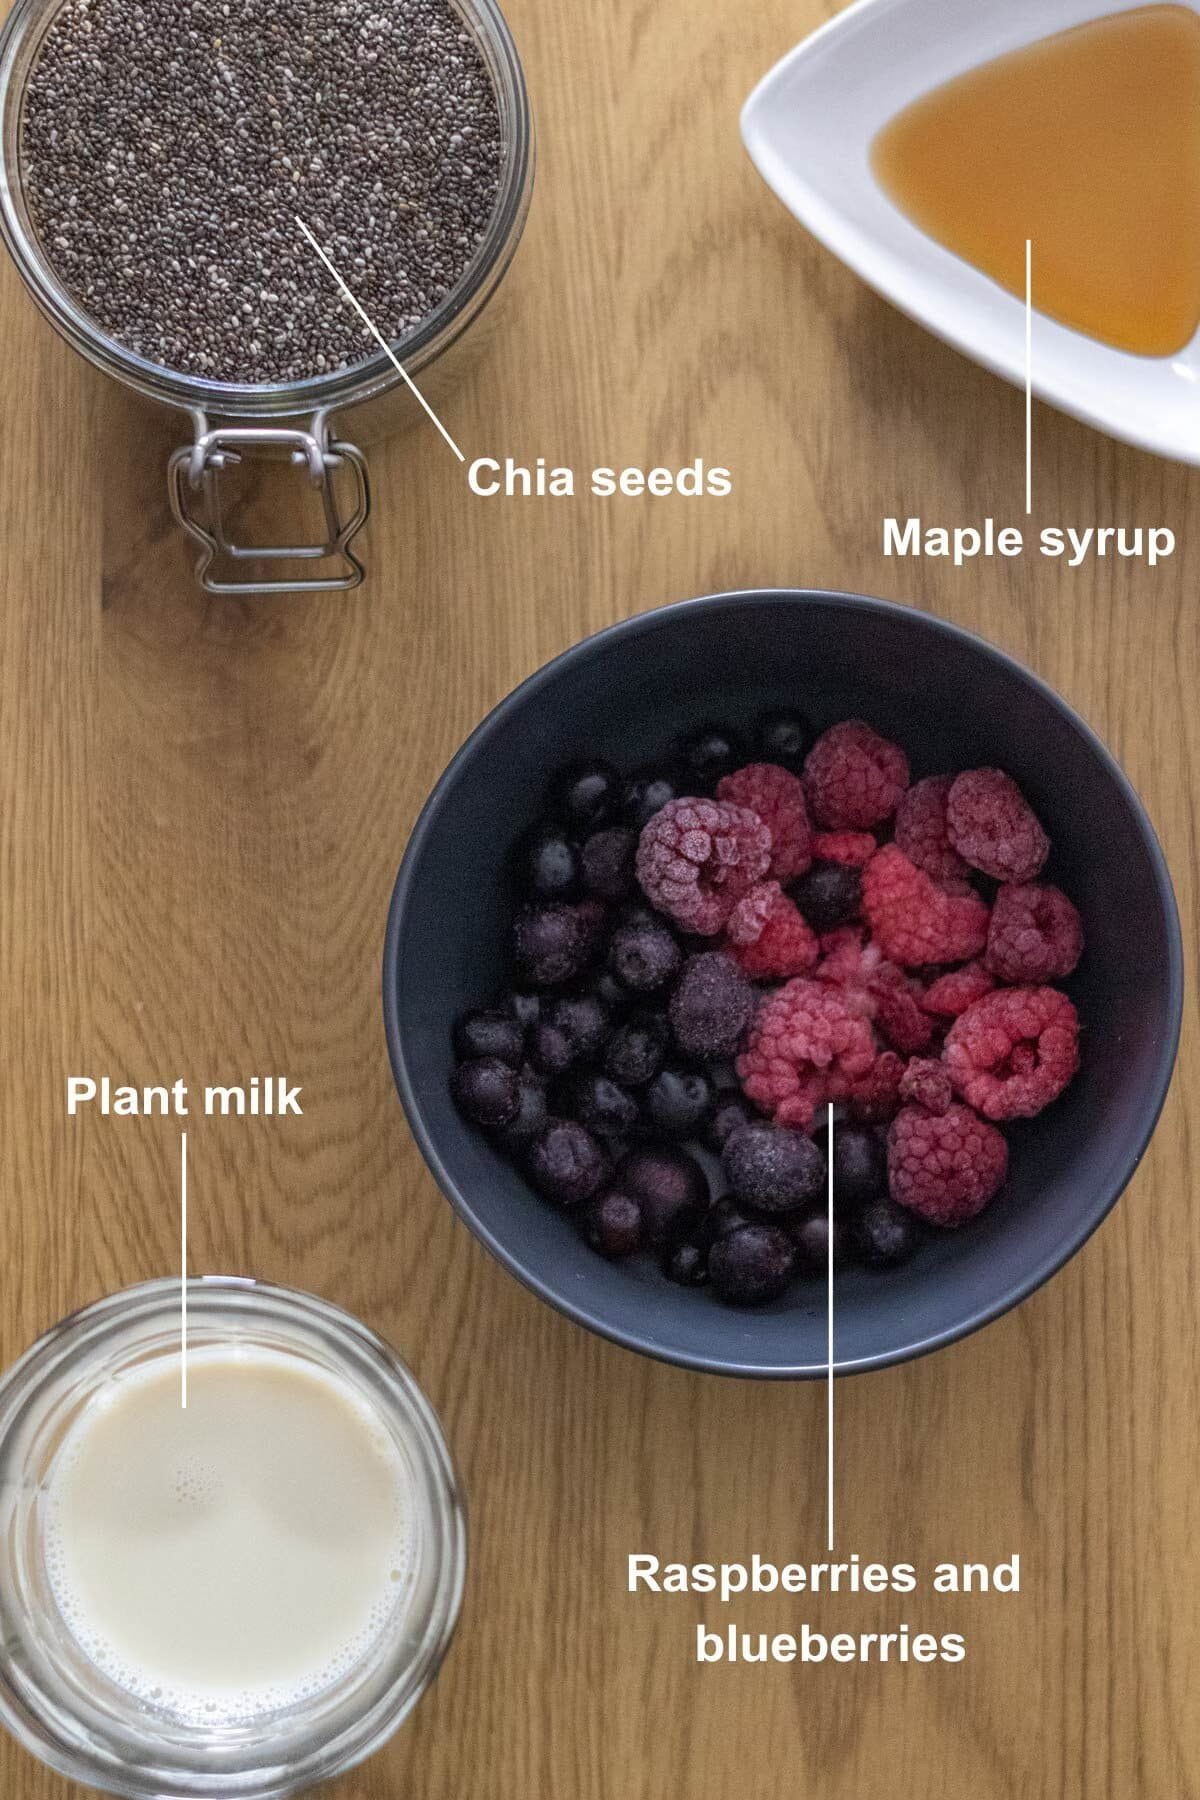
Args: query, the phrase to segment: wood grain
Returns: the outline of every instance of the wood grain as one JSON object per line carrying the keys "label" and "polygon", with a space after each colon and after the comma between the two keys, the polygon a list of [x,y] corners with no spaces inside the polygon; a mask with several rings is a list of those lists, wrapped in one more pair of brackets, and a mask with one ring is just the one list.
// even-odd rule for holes
{"label": "wood grain", "polygon": [[[90,375],[35,316],[11,270],[0,271],[5,364],[0,473],[7,541],[0,632],[0,1098],[6,1362],[70,1306],[175,1266],[177,1133],[168,1122],[65,1122],[63,1076],[92,1068],[139,1081],[283,1071],[306,1087],[304,1120],[193,1129],[192,1247],[196,1268],[248,1271],[320,1291],[359,1313],[401,1348],[443,1414],[472,1498],[473,1566],[461,1635],[438,1685],[389,1749],[337,1787],[338,1800],[521,1800],[555,1793],[583,1800],[707,1800],[771,1790],[829,1800],[915,1800],[931,1789],[1001,1800],[1199,1800],[1200,1548],[1196,1004],[1190,996],[1180,1072],[1152,1149],[1126,1200],[1069,1269],[1017,1312],[947,1354],[839,1389],[841,1546],[890,1561],[1023,1556],[1027,1590],[1018,1599],[914,1601],[909,1622],[970,1635],[963,1668],[693,1668],[691,1628],[719,1607],[624,1593],[624,1556],[814,1559],[823,1545],[823,1395],[815,1388],[726,1385],[650,1364],[589,1338],[523,1293],[451,1218],[408,1136],[387,1069],[377,997],[382,931],[393,872],[424,795],[465,733],[518,679],[585,632],[669,599],[741,584],[804,583],[887,593],[977,629],[1033,666],[1080,708],[1124,762],[1160,829],[1193,946],[1198,904],[1200,477],[1112,444],[1044,408],[1036,411],[1038,521],[1169,524],[1182,547],[1159,571],[1024,563],[969,571],[882,562],[883,513],[1016,517],[1022,490],[1022,398],[891,312],[797,229],[755,177],[737,139],[738,105],[767,65],[836,7],[821,0],[618,0],[592,7],[509,0],[540,122],[539,186],[501,340],[446,416],[467,451],[579,464],[721,461],[736,473],[728,501],[474,500],[436,439],[411,435],[375,449],[369,586],[356,596],[240,603],[200,597],[165,509],[162,464],[175,432]],[[738,1611],[754,1627],[884,1628],[899,1616],[895,1602],[757,1602]],[[0,1743],[0,1792],[14,1800],[64,1800],[69,1788]]]}

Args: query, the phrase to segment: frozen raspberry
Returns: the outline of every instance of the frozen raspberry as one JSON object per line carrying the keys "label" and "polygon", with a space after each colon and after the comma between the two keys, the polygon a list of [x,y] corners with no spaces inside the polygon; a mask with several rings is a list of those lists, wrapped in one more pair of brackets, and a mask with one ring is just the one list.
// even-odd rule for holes
{"label": "frozen raspberry", "polygon": [[943,1063],[937,1059],[915,1057],[908,1063],[900,1083],[900,1096],[905,1101],[923,1106],[931,1113],[942,1115],[949,1109],[953,1099],[953,1090],[948,1073]]}
{"label": "frozen raspberry", "polygon": [[987,968],[1003,981],[1020,984],[1052,982],[1069,976],[1078,964],[1084,946],[1081,917],[1071,901],[1056,886],[1035,884],[1007,884],[1001,887],[994,903],[985,960]]}
{"label": "frozen raspberry", "polygon": [[764,1001],[755,1017],[746,1049],[737,1060],[737,1071],[747,1097],[781,1124],[809,1130],[818,1104],[844,1098],[854,1084],[870,1073],[877,1059],[870,1024],[852,1013],[838,994],[822,983],[800,978],[791,980]]}
{"label": "frozen raspberry", "polygon": [[753,811],[769,828],[772,844],[769,874],[780,882],[789,882],[806,872],[812,860],[811,832],[804,787],[798,776],[777,765],[760,763],[746,766],[723,778],[717,785],[717,800]]}
{"label": "frozen raspberry", "polygon": [[972,1004],[995,987],[995,980],[982,964],[971,960],[958,969],[952,970],[937,978],[925,991],[922,1002],[925,1011],[936,1016],[955,1018],[962,1014]]}
{"label": "frozen raspberry", "polygon": [[947,895],[894,844],[880,849],[863,874],[863,909],[885,957],[906,967],[965,961],[982,953],[987,939],[989,908],[979,897]]}
{"label": "frozen raspberry", "polygon": [[669,1016],[677,1044],[686,1055],[708,1060],[733,1056],[754,1012],[755,992],[745,974],[728,954],[710,950],[688,958],[670,1003]]}
{"label": "frozen raspberry", "polygon": [[870,829],[892,816],[910,778],[906,755],[899,747],[887,741],[861,720],[849,720],[834,726],[820,737],[805,762],[805,785],[813,818],[824,830],[837,831]]}
{"label": "frozen raspberry", "polygon": [[1051,846],[1044,830],[1013,779],[998,769],[984,768],[961,773],[952,783],[947,802],[947,828],[952,846],[972,866],[1000,881],[1024,883],[1036,877],[1045,862]]}
{"label": "frozen raspberry", "polygon": [[997,989],[976,1002],[953,1024],[942,1054],[956,1092],[990,1120],[1034,1116],[1062,1093],[1078,1069],[1078,1015],[1069,997],[1050,986]]}
{"label": "frozen raspberry", "polygon": [[953,877],[937,880],[937,885],[947,894],[956,897],[971,897],[977,894],[977,890],[970,879],[963,877]]}
{"label": "frozen raspberry", "polygon": [[934,1033],[932,1022],[922,1009],[920,992],[900,968],[885,959],[878,943],[866,942],[862,930],[846,928],[827,934],[821,941],[823,956],[815,977],[839,989],[850,1010],[873,1021],[892,1047],[908,1055],[928,1047]]}
{"label": "frozen raspberry", "polygon": [[1000,1189],[1007,1173],[1008,1147],[1002,1133],[963,1105],[953,1104],[939,1116],[919,1106],[904,1106],[891,1125],[888,1141],[889,1190],[893,1199],[930,1223],[944,1227],[956,1227],[975,1217]]}
{"label": "frozen raspberry", "polygon": [[841,831],[835,832],[814,833],[811,842],[813,860],[859,868],[864,867],[874,854],[878,846],[876,839],[868,832]]}
{"label": "frozen raspberry", "polygon": [[905,1068],[904,1058],[892,1051],[886,1050],[879,1054],[867,1074],[852,1083],[845,1095],[845,1102],[852,1117],[864,1123],[885,1123],[894,1116],[900,1104],[900,1087]]}
{"label": "frozen raspberry", "polygon": [[637,877],[649,900],[687,930],[703,936],[713,936],[722,929],[736,901],[767,874],[771,852],[771,831],[755,813],[737,806],[701,798],[681,798],[668,803],[643,827],[636,858]]}
{"label": "frozen raspberry", "polygon": [[741,968],[752,978],[785,978],[805,974],[814,967],[819,953],[817,938],[793,901],[785,895],[776,880],[758,885],[733,908],[727,928],[729,947]]}
{"label": "frozen raspberry", "polygon": [[824,933],[819,940],[821,956],[816,972],[817,979],[839,989],[851,1010],[863,1017],[874,1018],[874,1006],[870,996],[871,982],[885,959],[878,946],[868,942],[864,928],[849,925]]}
{"label": "frozen raspberry", "polygon": [[947,826],[946,809],[953,776],[936,776],[917,781],[904,795],[897,810],[895,822],[895,842],[915,866],[923,870],[940,884],[967,875],[967,865],[950,842]]}
{"label": "frozen raspberry", "polygon": [[896,1050],[911,1056],[928,1047],[935,1035],[931,1017],[922,1009],[920,988],[896,970],[894,975],[877,979],[873,991],[876,1004],[875,1022],[879,1031]]}

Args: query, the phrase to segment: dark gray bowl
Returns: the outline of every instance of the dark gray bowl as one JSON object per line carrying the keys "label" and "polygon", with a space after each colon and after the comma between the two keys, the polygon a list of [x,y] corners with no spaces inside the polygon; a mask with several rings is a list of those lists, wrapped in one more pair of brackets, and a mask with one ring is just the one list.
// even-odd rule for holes
{"label": "dark gray bowl", "polygon": [[492,712],[447,768],[416,826],[394,888],[383,967],[386,1032],[396,1081],[413,1133],[439,1185],[476,1236],[523,1283],[576,1321],[626,1346],[687,1367],[743,1376],[808,1377],[825,1371],[824,1284],[800,1285],[778,1305],[755,1314],[726,1309],[705,1292],[672,1288],[654,1270],[607,1264],[584,1246],[569,1220],[535,1195],[518,1173],[460,1120],[448,1095],[452,1021],[463,1008],[486,1001],[505,979],[505,859],[512,839],[534,819],[549,772],[580,753],[603,754],[625,768],[660,753],[677,731],[711,717],[747,722],[769,705],[798,704],[818,726],[861,715],[908,748],[915,776],[978,765],[1002,765],[1021,783],[1050,831],[1055,848],[1048,873],[1072,895],[1086,922],[1088,953],[1070,986],[1085,1027],[1083,1070],[1058,1105],[1010,1133],[1011,1171],[1005,1191],[974,1225],[934,1239],[905,1270],[881,1275],[853,1269],[838,1277],[835,1317],[835,1364],[842,1373],[883,1366],[938,1348],[991,1321],[1043,1284],[1083,1243],[1122,1193],[1147,1145],[1168,1089],[1180,1030],[1183,978],[1178,916],[1168,872],[1152,828],[1128,780],[1089,728],[1039,679],[982,641],[918,611],[856,596],[786,590],[718,595],[644,614],[585,641],[537,672]]}

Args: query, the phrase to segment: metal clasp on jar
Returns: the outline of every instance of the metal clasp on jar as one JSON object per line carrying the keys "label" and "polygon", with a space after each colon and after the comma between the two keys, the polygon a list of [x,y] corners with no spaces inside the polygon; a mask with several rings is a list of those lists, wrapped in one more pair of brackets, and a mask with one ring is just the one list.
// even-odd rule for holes
{"label": "metal clasp on jar", "polygon": [[[316,412],[306,427],[232,425],[211,427],[204,412],[193,409],[195,441],[174,451],[168,464],[168,486],[173,515],[201,549],[195,565],[196,580],[210,593],[239,595],[350,590],[362,583],[365,568],[350,548],[370,512],[370,487],[365,458],[353,444],[330,438],[328,413]],[[307,471],[309,483],[320,493],[327,535],[324,542],[304,545],[241,545],[231,540],[224,522],[220,473],[252,451],[285,452],[294,465]],[[265,563],[341,558],[344,572],[320,577],[231,580],[218,580],[211,571],[218,558]],[[344,467],[353,479],[353,503],[349,516],[341,517],[333,476]]]}

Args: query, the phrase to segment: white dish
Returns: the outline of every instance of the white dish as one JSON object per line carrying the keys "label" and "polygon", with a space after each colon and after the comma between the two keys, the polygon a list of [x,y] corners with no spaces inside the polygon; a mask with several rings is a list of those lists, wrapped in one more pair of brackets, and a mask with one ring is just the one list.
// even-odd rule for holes
{"label": "white dish", "polygon": [[[979,65],[1068,28],[1147,4],[1144,0],[859,0],[784,57],[751,94],[742,114],[742,136],[756,167],[779,198],[806,228],[885,298],[956,348],[1019,386],[1026,382],[1025,304],[915,227],[882,190],[870,167],[870,148],[879,129],[919,96]],[[1034,312],[1032,365],[1034,389],[1043,400],[1120,439],[1172,459],[1200,465],[1200,334],[1174,358],[1146,358],[1111,348]],[[1198,13],[1200,0],[1181,0]]]}

